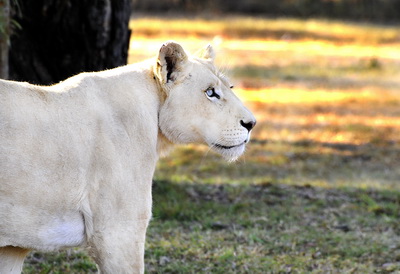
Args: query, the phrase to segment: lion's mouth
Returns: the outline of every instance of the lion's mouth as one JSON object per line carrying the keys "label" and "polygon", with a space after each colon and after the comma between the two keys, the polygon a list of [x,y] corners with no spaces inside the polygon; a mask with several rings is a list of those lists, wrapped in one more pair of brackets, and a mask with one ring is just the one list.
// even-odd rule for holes
{"label": "lion's mouth", "polygon": [[214,144],[212,145],[216,148],[223,149],[228,149],[226,150],[234,148],[239,147],[246,144],[247,142],[247,140],[237,145],[229,146],[227,146],[219,144]]}
{"label": "lion's mouth", "polygon": [[226,159],[231,162],[234,161],[244,152],[246,143],[248,143],[249,139],[248,137],[246,140],[238,144],[234,145],[223,145],[219,143],[213,143],[210,147],[219,153]]}

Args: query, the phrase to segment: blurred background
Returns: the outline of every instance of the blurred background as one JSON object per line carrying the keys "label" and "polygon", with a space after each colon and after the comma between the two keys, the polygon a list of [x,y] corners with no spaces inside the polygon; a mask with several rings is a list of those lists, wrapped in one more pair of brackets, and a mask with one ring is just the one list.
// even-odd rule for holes
{"label": "blurred background", "polygon": [[[33,67],[35,76],[29,81],[42,84],[54,83],[80,71],[105,69],[154,57],[162,43],[168,40],[175,40],[191,53],[211,43],[217,51],[216,65],[235,83],[235,92],[256,115],[258,122],[244,156],[235,163],[227,163],[206,147],[196,145],[180,146],[168,157],[160,161],[154,179],[154,217],[149,229],[146,256],[147,272],[156,273],[392,273],[400,271],[400,63],[400,1],[396,0],[249,0],[245,1],[205,0],[62,1],[48,0],[33,2],[18,0],[11,4],[11,18],[10,79],[26,80],[21,72]],[[55,254],[32,252],[25,268],[25,273],[94,272],[95,265],[80,248]],[[81,67],[65,70],[60,69],[78,63]],[[41,27],[33,27],[38,20]]]}
{"label": "blurred background", "polygon": [[[217,167],[215,176],[226,176],[228,180],[237,180],[244,171],[247,179],[254,183],[270,180],[294,184],[307,184],[333,187],[344,186],[398,189],[400,171],[396,166],[398,159],[400,112],[399,106],[400,70],[400,32],[395,13],[400,10],[395,8],[399,1],[221,1],[134,1],[133,15],[130,23],[132,34],[128,59],[130,63],[154,56],[163,40],[175,39],[192,53],[210,42],[217,50],[217,66],[228,75],[235,84],[235,91],[257,115],[258,123],[253,135],[253,142],[244,158],[234,165],[228,165],[229,172],[223,175]],[[203,157],[193,157],[185,180],[196,181],[198,175],[202,181],[209,173],[195,173],[199,166],[206,167]],[[168,166],[165,170],[183,177],[182,172]]]}

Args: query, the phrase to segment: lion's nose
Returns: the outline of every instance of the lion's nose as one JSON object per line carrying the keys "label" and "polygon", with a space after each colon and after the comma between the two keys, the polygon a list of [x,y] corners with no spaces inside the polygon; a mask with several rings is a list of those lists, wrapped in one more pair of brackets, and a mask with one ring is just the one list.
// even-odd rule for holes
{"label": "lion's nose", "polygon": [[249,131],[251,131],[254,127],[256,124],[256,120],[251,120],[247,122],[245,122],[242,120],[240,120],[240,124]]}

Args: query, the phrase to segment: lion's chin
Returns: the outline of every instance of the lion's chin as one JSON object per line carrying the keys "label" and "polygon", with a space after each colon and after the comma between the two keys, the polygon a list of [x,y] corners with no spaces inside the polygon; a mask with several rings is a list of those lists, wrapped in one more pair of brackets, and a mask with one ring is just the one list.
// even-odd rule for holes
{"label": "lion's chin", "polygon": [[217,145],[212,146],[212,148],[215,152],[219,153],[222,157],[226,159],[227,161],[232,162],[236,161],[244,152],[245,150],[245,143],[240,144],[242,145],[234,146],[229,146],[231,147],[223,146],[219,146],[221,145],[215,146]]}

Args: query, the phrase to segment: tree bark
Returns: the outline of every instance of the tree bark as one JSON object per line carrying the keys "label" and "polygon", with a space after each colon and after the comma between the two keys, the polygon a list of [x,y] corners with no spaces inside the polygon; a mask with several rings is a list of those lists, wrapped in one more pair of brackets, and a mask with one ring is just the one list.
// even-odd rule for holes
{"label": "tree bark", "polygon": [[130,33],[129,22],[131,11],[131,0],[18,0],[19,11],[14,13],[14,19],[21,25],[21,29],[11,36],[10,61],[10,78],[15,80],[26,81],[37,84],[52,84],[84,71],[98,71],[127,64]]}
{"label": "tree bark", "polygon": [[9,46],[10,24],[10,5],[9,0],[0,0],[0,28],[1,26],[0,35],[0,79],[8,79],[9,75],[9,64],[8,66],[9,58],[8,59],[9,51]]}

